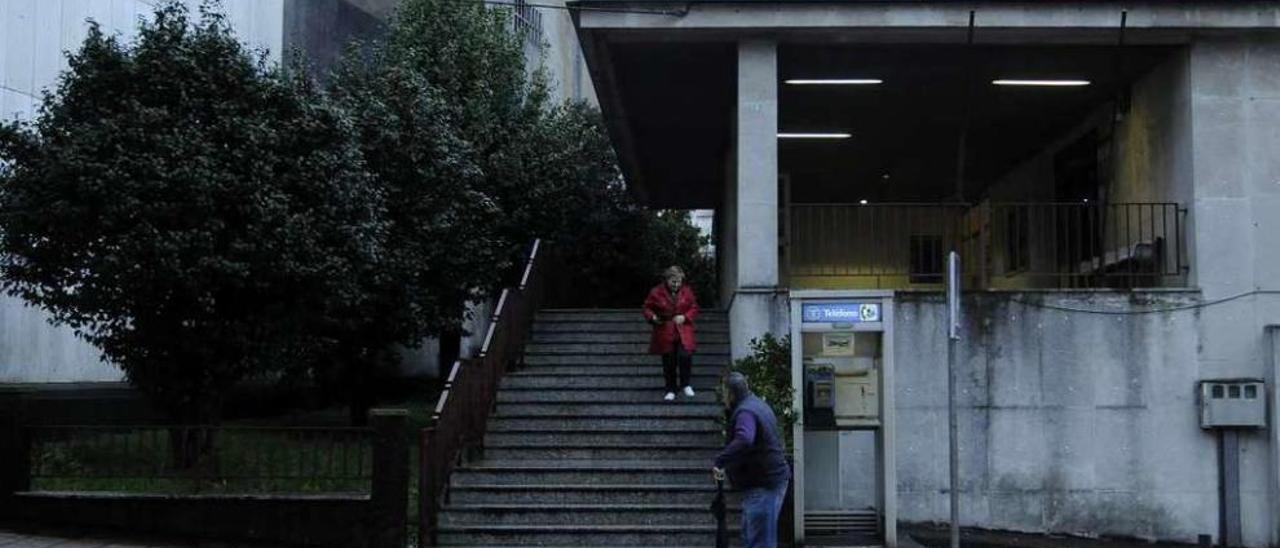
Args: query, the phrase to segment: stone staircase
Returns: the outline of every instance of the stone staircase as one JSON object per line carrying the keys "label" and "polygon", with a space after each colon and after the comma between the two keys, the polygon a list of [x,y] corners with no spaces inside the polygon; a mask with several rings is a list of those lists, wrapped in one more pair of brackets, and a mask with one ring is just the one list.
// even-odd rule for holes
{"label": "stone staircase", "polygon": [[[665,402],[660,357],[647,355],[649,330],[637,310],[547,310],[537,315],[523,370],[509,374],[501,384],[496,412],[488,423],[484,457],[460,467],[452,477],[448,501],[440,516],[440,545],[492,546],[714,546],[715,520],[708,507],[715,493],[710,473],[711,460],[722,445],[719,418],[723,415],[714,390],[728,362],[727,323],[723,312],[702,312],[697,321],[699,344],[693,367],[694,398],[678,397],[676,402]],[[736,497],[730,494],[729,524],[735,537],[740,518]]]}

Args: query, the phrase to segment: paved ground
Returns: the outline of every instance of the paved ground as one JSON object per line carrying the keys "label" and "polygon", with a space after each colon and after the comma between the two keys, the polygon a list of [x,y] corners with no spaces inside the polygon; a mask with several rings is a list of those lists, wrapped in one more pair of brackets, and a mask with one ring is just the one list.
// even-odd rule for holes
{"label": "paved ground", "polygon": [[[144,548],[233,548],[245,546],[235,544],[124,536],[68,530],[46,530],[22,528],[6,528],[0,524],[0,548]],[[252,545],[253,548],[264,548],[268,545]]]}
{"label": "paved ground", "polygon": [[[1026,534],[1008,532],[973,530],[965,530],[961,533],[962,547],[967,548],[1186,548],[1193,545],[1170,543],[1150,543],[1143,541],[1134,541]],[[944,527],[907,526],[900,528],[900,539],[910,538],[916,546],[927,548],[947,548],[949,544],[949,530]],[[904,543],[900,540],[900,546],[908,547],[913,545]]]}

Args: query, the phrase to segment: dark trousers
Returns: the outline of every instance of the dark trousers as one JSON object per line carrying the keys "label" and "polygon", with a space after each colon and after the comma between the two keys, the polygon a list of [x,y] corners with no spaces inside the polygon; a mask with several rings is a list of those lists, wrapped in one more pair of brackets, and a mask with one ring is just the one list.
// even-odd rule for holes
{"label": "dark trousers", "polygon": [[[691,385],[691,368],[692,356],[683,346],[681,342],[677,337],[672,351],[663,355],[663,361],[665,381],[665,385],[668,392],[675,392],[678,388]],[[677,384],[677,366],[679,370],[679,384]]]}

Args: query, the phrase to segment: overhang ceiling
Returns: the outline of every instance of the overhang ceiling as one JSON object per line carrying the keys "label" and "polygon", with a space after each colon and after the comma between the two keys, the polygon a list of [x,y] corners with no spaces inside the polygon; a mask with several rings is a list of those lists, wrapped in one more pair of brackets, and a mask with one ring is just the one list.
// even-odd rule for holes
{"label": "overhang ceiling", "polygon": [[[783,44],[779,45],[779,78],[881,78],[885,84],[874,86],[779,86],[779,126],[781,131],[849,131],[854,137],[843,141],[780,141],[779,170],[791,176],[794,202],[855,198],[841,194],[854,187],[862,197],[883,201],[928,201],[952,197],[955,185],[959,133],[968,124],[965,162],[968,197],[979,194],[983,186],[1053,140],[1116,96],[1119,82],[1133,81],[1171,53],[1171,47],[1128,47],[1121,54],[1112,46],[955,46]],[[705,208],[718,206],[727,176],[728,155],[735,113],[736,51],[733,42],[646,42],[633,36],[615,43],[595,41],[591,67],[629,181],[650,206],[665,208]],[[1079,88],[1014,88],[991,86],[994,78],[1081,78],[1093,83]],[[892,175],[892,185],[883,184],[885,173]]]}

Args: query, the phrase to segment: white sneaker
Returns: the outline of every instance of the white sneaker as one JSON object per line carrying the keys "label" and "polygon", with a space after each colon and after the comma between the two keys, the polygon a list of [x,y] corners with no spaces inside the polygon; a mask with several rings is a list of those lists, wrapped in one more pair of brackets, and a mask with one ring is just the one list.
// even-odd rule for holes
{"label": "white sneaker", "polygon": [[684,395],[688,397],[694,397],[695,393],[691,386],[685,386],[683,390]]}
{"label": "white sneaker", "polygon": [[663,399],[666,401],[674,401],[676,395],[672,392],[667,392]]}

